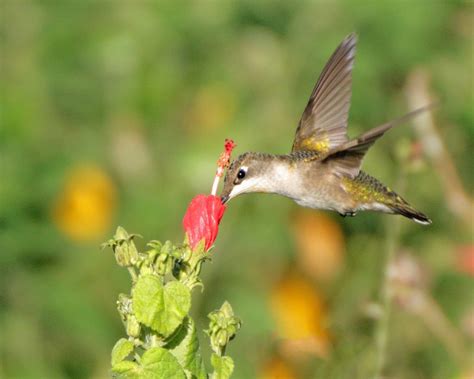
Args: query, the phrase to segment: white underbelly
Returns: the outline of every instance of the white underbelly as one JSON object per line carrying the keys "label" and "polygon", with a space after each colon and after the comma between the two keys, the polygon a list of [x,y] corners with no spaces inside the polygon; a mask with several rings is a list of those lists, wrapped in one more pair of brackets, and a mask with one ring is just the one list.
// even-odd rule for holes
{"label": "white underbelly", "polygon": [[316,194],[307,195],[293,200],[299,205],[305,207],[316,209],[332,210],[337,211],[341,208],[341,204],[340,204],[333,198],[325,196],[321,196]]}

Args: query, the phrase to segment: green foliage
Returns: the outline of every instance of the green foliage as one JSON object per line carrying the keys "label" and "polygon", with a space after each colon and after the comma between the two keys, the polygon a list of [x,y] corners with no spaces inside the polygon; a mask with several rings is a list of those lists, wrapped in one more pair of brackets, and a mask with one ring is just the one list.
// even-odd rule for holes
{"label": "green foliage", "polygon": [[112,367],[116,366],[119,363],[123,361],[133,352],[134,348],[134,343],[124,338],[121,338],[115,345],[112,351],[112,355],[111,362]]}
{"label": "green foliage", "polygon": [[[119,378],[165,378],[207,379],[207,375],[200,349],[195,323],[189,315],[191,304],[191,291],[200,280],[199,275],[202,262],[207,258],[202,246],[193,251],[187,245],[175,246],[169,241],[162,245],[159,241],[153,241],[146,245],[152,248],[144,253],[138,253],[133,241],[133,235],[129,235],[122,227],[118,227],[115,236],[104,245],[112,248],[118,264],[127,267],[132,278],[131,295],[119,294],[118,309],[129,339],[122,338],[116,343],[112,351],[112,373]],[[213,377],[225,379],[229,378],[233,368],[232,359],[224,356],[225,348],[240,327],[240,320],[235,317],[229,303],[225,301],[220,310],[209,313],[210,323],[208,332],[212,349],[220,356],[210,359],[214,370]],[[173,270],[174,277],[167,275]]]}
{"label": "green foliage", "polygon": [[182,368],[175,357],[170,352],[163,348],[157,347],[153,347],[145,352],[138,363],[130,361],[123,361],[113,366],[112,371],[115,375],[112,376],[123,379],[187,379]]}
{"label": "green foliage", "polygon": [[151,328],[162,336],[167,337],[180,325],[189,311],[191,304],[191,297],[190,290],[183,284],[179,282],[170,282],[163,286],[159,277],[151,275],[140,276],[132,291],[132,295],[133,309],[138,321]]}
{"label": "green foliage", "polygon": [[216,354],[212,354],[211,359],[211,363],[215,371],[211,375],[211,379],[226,379],[230,378],[234,368],[233,360],[229,357],[225,356],[220,356]]}
{"label": "green foliage", "polygon": [[202,379],[207,377],[206,372],[199,347],[199,342],[195,325],[193,320],[188,315],[178,331],[169,341],[165,346],[178,360],[180,364],[185,370],[198,379]]}

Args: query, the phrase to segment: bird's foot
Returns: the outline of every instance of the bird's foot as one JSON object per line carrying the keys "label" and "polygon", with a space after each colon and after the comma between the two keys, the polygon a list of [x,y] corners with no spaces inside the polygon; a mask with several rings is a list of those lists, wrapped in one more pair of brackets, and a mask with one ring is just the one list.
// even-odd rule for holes
{"label": "bird's foot", "polygon": [[356,216],[356,212],[354,211],[347,211],[349,212],[340,213],[339,212],[340,216],[345,217],[349,216],[352,217]]}

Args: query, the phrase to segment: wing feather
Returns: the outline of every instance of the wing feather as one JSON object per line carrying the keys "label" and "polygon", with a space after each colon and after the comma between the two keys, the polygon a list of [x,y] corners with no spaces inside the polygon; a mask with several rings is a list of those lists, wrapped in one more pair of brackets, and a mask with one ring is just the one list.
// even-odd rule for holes
{"label": "wing feather", "polygon": [[292,151],[312,150],[321,153],[325,153],[337,146],[347,141],[347,124],[350,105],[352,78],[352,72],[357,38],[354,33],[345,38],[333,54],[324,68],[313,90],[299,123],[293,144]]}

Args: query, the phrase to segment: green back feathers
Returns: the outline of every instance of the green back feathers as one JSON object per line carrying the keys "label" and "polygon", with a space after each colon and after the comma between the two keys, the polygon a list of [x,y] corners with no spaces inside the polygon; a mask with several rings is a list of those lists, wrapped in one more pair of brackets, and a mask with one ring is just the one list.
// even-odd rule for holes
{"label": "green back feathers", "polygon": [[363,204],[379,203],[385,205],[394,213],[399,214],[411,219],[416,222],[425,225],[431,224],[431,220],[424,214],[415,209],[396,193],[373,177],[361,171],[355,178],[344,177],[342,180],[344,187],[349,194],[357,201]]}
{"label": "green back feathers", "polygon": [[344,187],[348,193],[350,193],[357,202],[368,203],[376,202],[391,206],[391,205],[402,204],[407,204],[406,201],[397,194],[373,177],[360,170],[358,175],[354,178],[344,177],[342,180]]}

